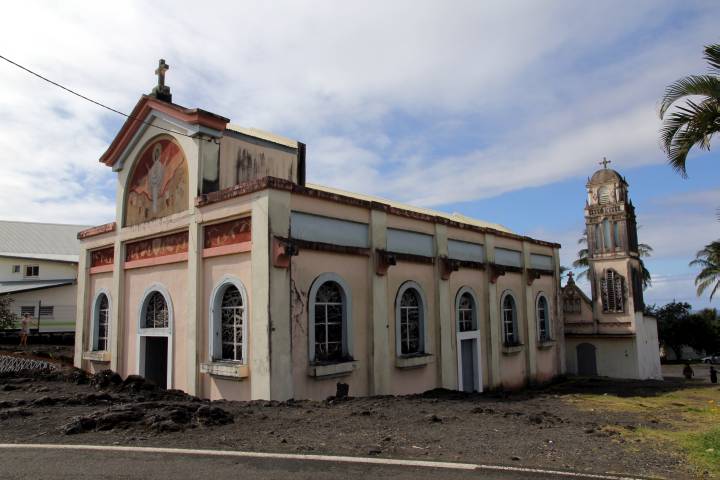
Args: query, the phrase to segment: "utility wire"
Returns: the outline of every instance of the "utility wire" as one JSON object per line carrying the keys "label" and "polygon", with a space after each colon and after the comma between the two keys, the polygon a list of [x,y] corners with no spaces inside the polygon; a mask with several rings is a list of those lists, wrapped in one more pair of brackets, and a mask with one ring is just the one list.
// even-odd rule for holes
{"label": "utility wire", "polygon": [[[175,134],[191,138],[195,138],[194,136],[156,125],[147,122],[134,115],[130,115],[99,102],[62,85],[35,72],[26,67],[0,55],[0,59],[1,59],[23,70],[28,73],[64,90],[69,93],[115,113],[130,119],[138,119],[145,125],[169,132]],[[206,139],[202,137],[198,137],[209,142],[213,142],[213,139]]]}

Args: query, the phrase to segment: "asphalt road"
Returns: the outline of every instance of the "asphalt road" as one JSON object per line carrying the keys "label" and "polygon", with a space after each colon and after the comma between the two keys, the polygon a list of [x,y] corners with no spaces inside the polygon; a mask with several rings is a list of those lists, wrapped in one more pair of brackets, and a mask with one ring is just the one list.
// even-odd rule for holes
{"label": "asphalt road", "polygon": [[[262,480],[318,480],[390,478],[400,480],[458,479],[509,480],[567,479],[573,477],[525,472],[508,472],[481,470],[458,470],[442,468],[390,465],[373,465],[341,462],[289,459],[195,455],[160,452],[131,452],[46,449],[26,447],[18,448],[0,448],[0,478],[5,479],[123,479],[205,479],[220,480],[242,478]],[[577,480],[589,477],[575,476]]]}

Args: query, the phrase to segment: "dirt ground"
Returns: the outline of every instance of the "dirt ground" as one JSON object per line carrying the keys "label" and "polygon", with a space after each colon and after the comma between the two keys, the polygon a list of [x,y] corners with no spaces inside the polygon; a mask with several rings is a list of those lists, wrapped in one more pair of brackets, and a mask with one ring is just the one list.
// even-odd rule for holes
{"label": "dirt ground", "polygon": [[[66,367],[62,373],[8,375],[0,379],[0,443],[84,443],[205,448],[426,459],[515,465],[603,473],[622,473],[669,478],[689,478],[712,475],[694,467],[683,452],[661,442],[649,441],[634,432],[675,428],[673,413],[642,408],[607,408],[591,399],[622,398],[635,404],[634,398],[650,398],[681,394],[689,385],[677,379],[663,382],[624,382],[586,379],[565,381],[542,389],[513,393],[489,393],[473,395],[437,390],[414,396],[331,399],[326,401],[252,402],[202,401],[179,392],[157,390],[138,377],[123,378],[109,375],[88,378]],[[690,384],[720,398],[718,387],[696,382]]]}

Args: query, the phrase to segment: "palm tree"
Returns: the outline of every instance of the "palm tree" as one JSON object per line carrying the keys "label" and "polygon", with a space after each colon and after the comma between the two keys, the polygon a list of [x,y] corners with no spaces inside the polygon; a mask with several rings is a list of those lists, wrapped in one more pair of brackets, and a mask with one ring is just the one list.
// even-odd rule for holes
{"label": "palm tree", "polygon": [[[585,229],[578,241],[578,244],[584,246],[578,252],[576,260],[572,262],[572,268],[580,270],[576,277],[578,279],[587,278],[589,267],[589,259],[588,261],[589,252],[587,246],[587,232]],[[649,271],[646,267],[643,260],[644,257],[650,257],[654,249],[649,244],[640,243],[638,246],[639,261],[642,272],[642,276],[643,290],[652,285],[651,275]]]}
{"label": "palm tree", "polygon": [[[703,75],[691,75],[680,79],[668,86],[662,99],[659,113],[664,122],[660,133],[663,147],[668,156],[669,163],[677,172],[686,177],[686,160],[691,147],[696,146],[709,151],[712,135],[720,131],[720,44],[706,45],[704,57],[710,66],[710,73]],[[668,110],[680,99],[684,99],[684,105],[676,105],[676,109],[668,114]],[[686,98],[696,96],[702,97],[698,99]]]}
{"label": "palm tree", "polygon": [[701,296],[707,289],[712,287],[710,294],[710,301],[717,292],[720,288],[720,240],[711,242],[696,254],[696,259],[689,263],[690,266],[698,266],[702,268],[701,272],[696,276],[695,283],[697,290],[697,295]]}

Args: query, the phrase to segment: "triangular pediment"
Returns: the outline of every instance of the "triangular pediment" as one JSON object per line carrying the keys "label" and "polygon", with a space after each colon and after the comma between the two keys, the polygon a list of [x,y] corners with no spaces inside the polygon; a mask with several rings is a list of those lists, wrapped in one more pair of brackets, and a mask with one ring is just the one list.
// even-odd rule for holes
{"label": "triangular pediment", "polygon": [[[163,101],[149,95],[143,95],[140,99],[104,154],[100,157],[100,162],[112,167],[116,171],[121,169],[125,158],[145,131],[153,126],[153,122],[157,119],[163,120],[176,128],[171,129],[183,135],[195,136],[202,134],[217,137],[221,137],[230,119],[199,109],[189,109],[176,104]],[[163,132],[161,128],[158,133]]]}

